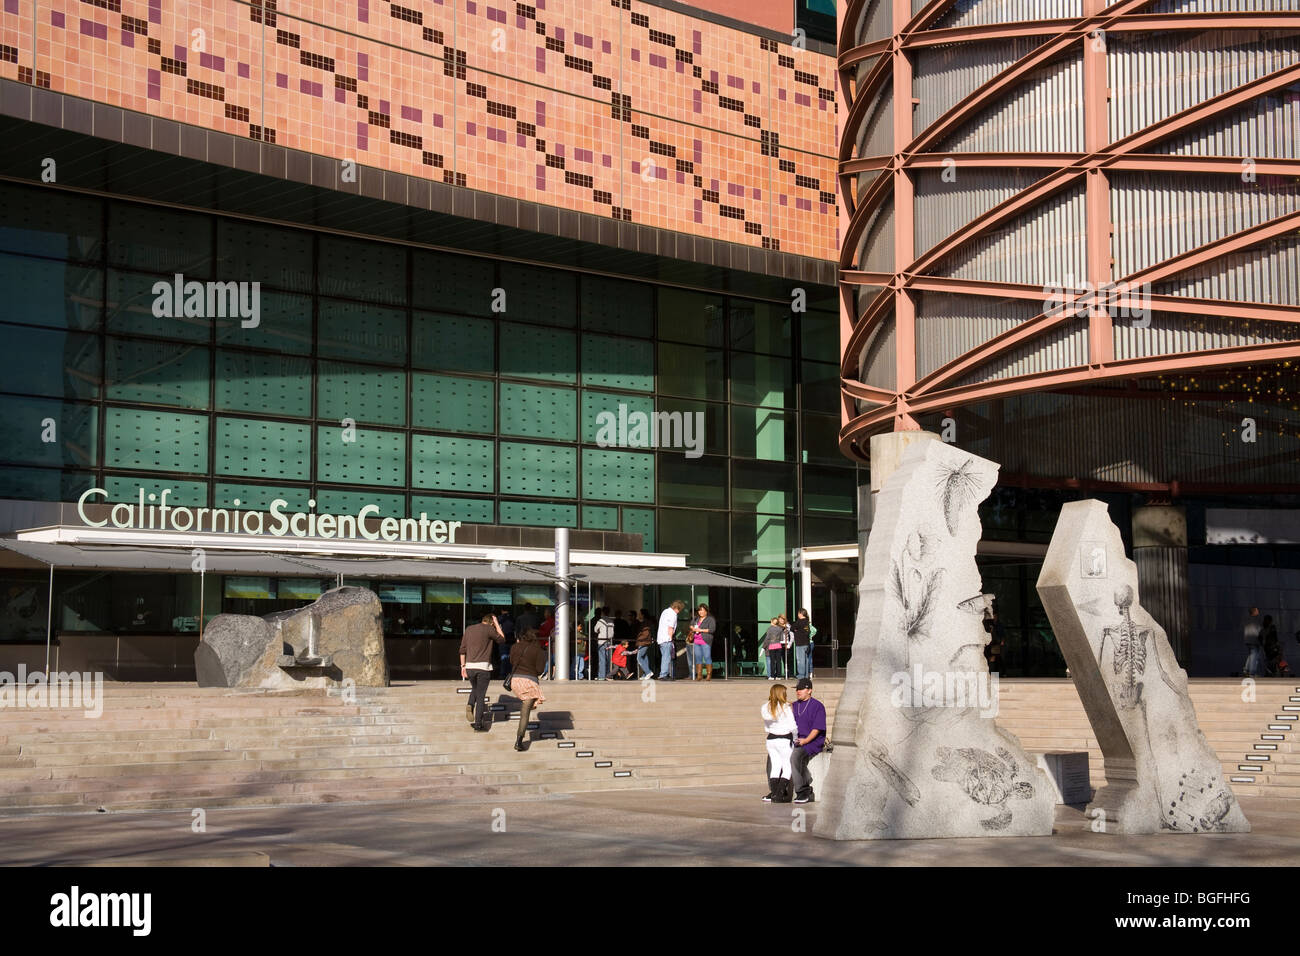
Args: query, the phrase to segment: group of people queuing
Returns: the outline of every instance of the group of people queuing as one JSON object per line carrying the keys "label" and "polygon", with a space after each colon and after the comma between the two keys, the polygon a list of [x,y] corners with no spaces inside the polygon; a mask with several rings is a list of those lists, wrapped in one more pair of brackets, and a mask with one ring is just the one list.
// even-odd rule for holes
{"label": "group of people queuing", "polygon": [[808,610],[800,608],[794,621],[790,622],[784,613],[772,618],[763,639],[763,646],[768,658],[768,680],[773,681],[786,677],[786,657],[793,650],[794,678],[799,679],[810,678],[812,671],[813,646],[816,630],[812,625]]}

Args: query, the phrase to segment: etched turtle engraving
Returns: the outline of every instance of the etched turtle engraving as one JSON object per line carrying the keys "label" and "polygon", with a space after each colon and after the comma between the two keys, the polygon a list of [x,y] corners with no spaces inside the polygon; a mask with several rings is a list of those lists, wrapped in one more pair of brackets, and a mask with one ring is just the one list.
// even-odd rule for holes
{"label": "etched turtle engraving", "polygon": [[1172,830],[1211,831],[1224,831],[1229,828],[1225,821],[1235,803],[1234,795],[1226,789],[1221,780],[1206,773],[1199,774],[1194,771],[1187,771],[1180,776],[1178,786],[1180,791],[1178,797],[1171,801],[1164,822],[1165,827]]}
{"label": "etched turtle engraving", "polygon": [[1005,830],[1012,823],[1013,815],[1006,805],[1009,798],[1031,799],[1035,793],[1032,784],[1020,778],[1021,773],[1011,753],[1003,747],[997,748],[996,755],[983,749],[938,747],[934,755],[939,762],[931,770],[932,775],[940,781],[957,783],[973,801],[999,810],[994,817],[979,821],[986,830]]}

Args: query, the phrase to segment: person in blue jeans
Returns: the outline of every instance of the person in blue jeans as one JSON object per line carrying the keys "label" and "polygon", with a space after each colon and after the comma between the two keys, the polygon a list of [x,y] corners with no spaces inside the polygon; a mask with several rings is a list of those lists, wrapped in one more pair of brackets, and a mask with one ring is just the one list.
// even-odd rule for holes
{"label": "person in blue jeans", "polygon": [[784,655],[787,638],[786,637],[787,629],[785,615],[779,615],[773,618],[761,644],[768,655],[768,680],[775,680],[779,677],[784,677]]}
{"label": "person in blue jeans", "polygon": [[636,657],[638,669],[638,678],[647,679],[654,677],[654,670],[651,664],[650,653],[655,640],[649,623],[641,622],[638,626],[638,631],[636,639]]}
{"label": "person in blue jeans", "polygon": [[795,657],[796,679],[810,678],[812,648],[810,631],[811,625],[808,609],[800,608],[790,628],[794,645]]}
{"label": "person in blue jeans", "polygon": [[614,635],[614,623],[606,607],[597,608],[597,614],[592,626],[592,635],[598,657],[598,669],[597,680],[606,681],[610,669]]}
{"label": "person in blue jeans", "polygon": [[661,613],[658,626],[657,644],[660,654],[660,667],[659,680],[671,680],[674,661],[674,640],[680,613],[685,607],[685,603],[679,599],[672,602],[670,606]]}

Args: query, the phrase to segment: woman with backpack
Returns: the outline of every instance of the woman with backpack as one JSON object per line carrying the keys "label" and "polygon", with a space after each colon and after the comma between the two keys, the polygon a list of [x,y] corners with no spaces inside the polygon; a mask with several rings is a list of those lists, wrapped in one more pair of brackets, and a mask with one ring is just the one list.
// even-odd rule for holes
{"label": "woman with backpack", "polygon": [[797,727],[793,709],[787,700],[785,685],[779,683],[770,689],[768,702],[761,708],[761,714],[767,733],[767,776],[770,789],[763,802],[791,803],[791,759]]}
{"label": "woman with backpack", "polygon": [[541,644],[537,630],[528,630],[521,634],[511,653],[512,673],[508,690],[521,700],[522,705],[516,743],[514,749],[521,752],[526,750],[524,740],[531,711],[545,701],[539,684],[540,676],[547,666],[547,654]]}

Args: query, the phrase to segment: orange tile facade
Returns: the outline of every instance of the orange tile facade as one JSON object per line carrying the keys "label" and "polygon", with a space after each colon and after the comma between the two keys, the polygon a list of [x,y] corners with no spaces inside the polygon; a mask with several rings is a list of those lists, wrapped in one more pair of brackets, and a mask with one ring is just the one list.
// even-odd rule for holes
{"label": "orange tile facade", "polygon": [[631,0],[401,0],[37,0],[0,0],[0,76],[145,113],[356,163],[642,224],[825,259],[832,259],[838,244],[833,155],[837,132],[833,58]]}

